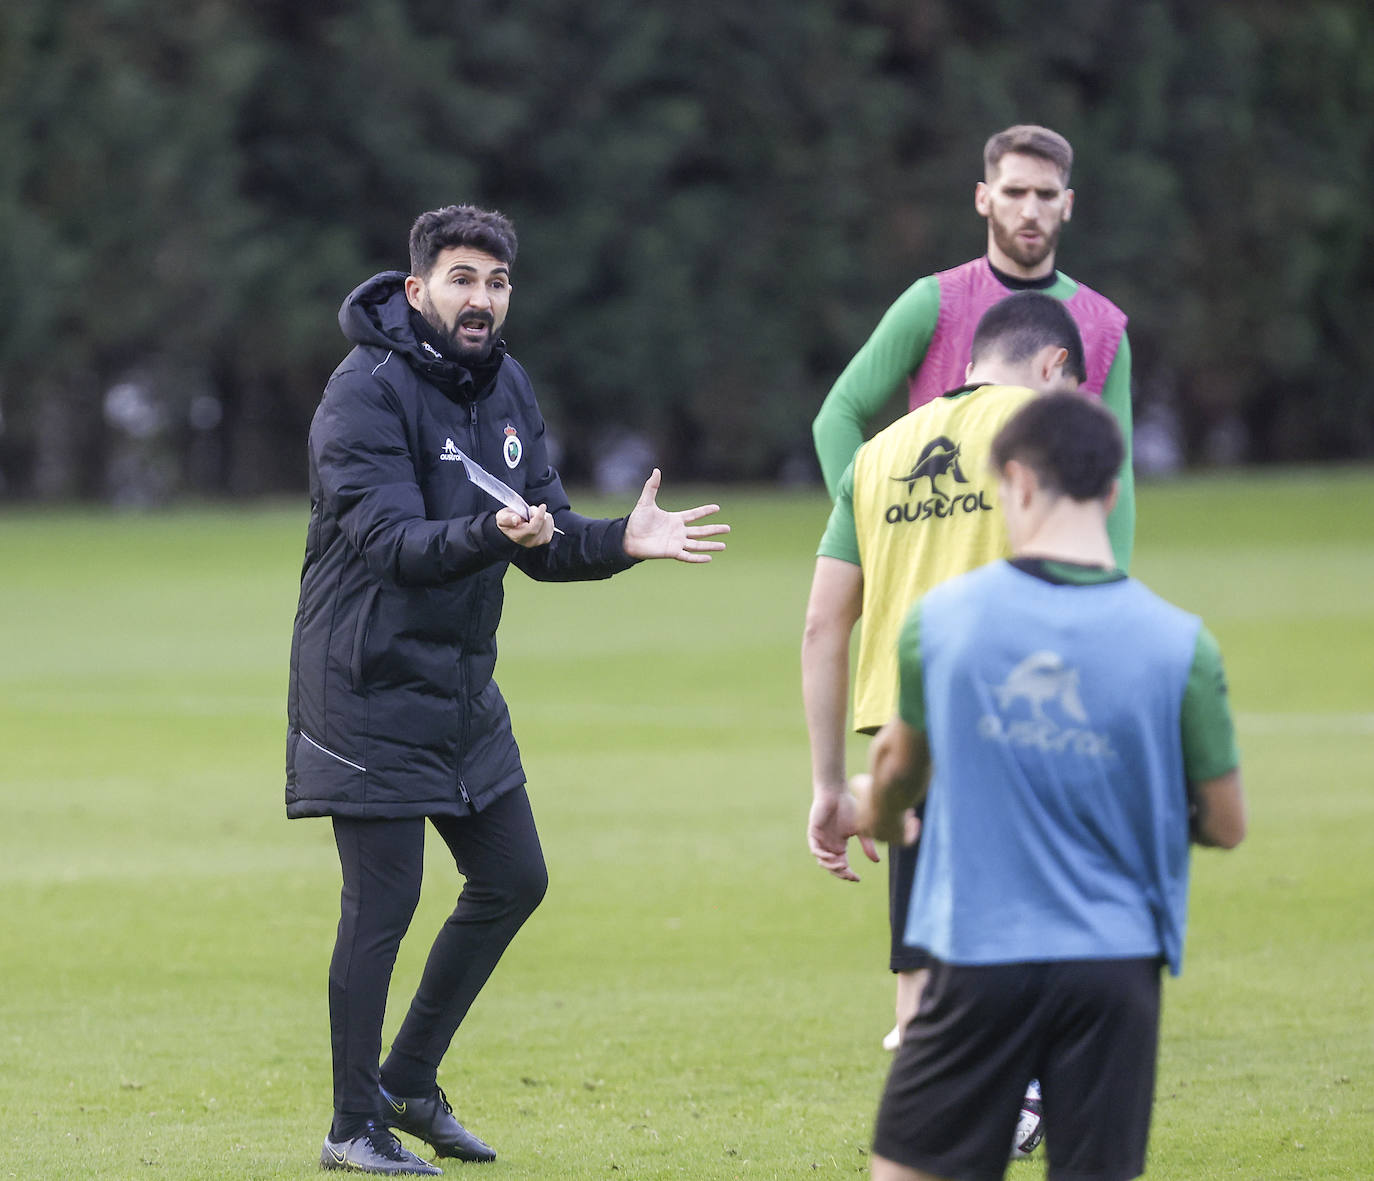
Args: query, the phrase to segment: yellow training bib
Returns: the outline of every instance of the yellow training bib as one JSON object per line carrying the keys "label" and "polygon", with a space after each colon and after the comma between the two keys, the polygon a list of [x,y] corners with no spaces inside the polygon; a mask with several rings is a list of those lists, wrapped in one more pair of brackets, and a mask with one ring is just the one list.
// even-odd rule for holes
{"label": "yellow training bib", "polygon": [[853,512],[863,575],[862,629],[855,679],[854,724],[857,731],[872,732],[889,720],[895,711],[898,691],[897,642],[904,615],[917,600],[938,583],[1009,554],[996,494],[997,478],[990,465],[990,445],[998,430],[1036,392],[1021,387],[988,385],[942,396],[910,413],[864,444],[854,458]]}

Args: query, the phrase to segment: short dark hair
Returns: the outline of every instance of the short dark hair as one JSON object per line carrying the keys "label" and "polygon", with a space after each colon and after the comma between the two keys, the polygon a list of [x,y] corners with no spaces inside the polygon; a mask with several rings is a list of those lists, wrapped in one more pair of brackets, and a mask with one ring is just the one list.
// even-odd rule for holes
{"label": "short dark hair", "polygon": [[971,361],[977,362],[989,354],[998,356],[1011,363],[1026,361],[1047,346],[1064,347],[1068,355],[1063,367],[1064,374],[1081,382],[1086,380],[1086,368],[1082,340],[1077,325],[1061,301],[1038,291],[1022,291],[1004,298],[987,310],[978,322],[971,345]]}
{"label": "short dark hair", "polygon": [[1040,157],[1054,164],[1060,173],[1063,185],[1068,185],[1073,163],[1073,150],[1068,140],[1057,132],[1039,125],[1015,125],[991,136],[984,146],[985,176],[991,177],[1005,154],[1016,153]]}
{"label": "short dark hair", "polygon": [[469,205],[451,205],[420,214],[411,228],[409,242],[411,274],[426,278],[443,250],[458,246],[469,247],[490,255],[511,266],[517,254],[517,238],[512,222],[501,213]]}
{"label": "short dark hair", "polygon": [[993,466],[1000,473],[1012,459],[1030,466],[1042,488],[1081,501],[1106,499],[1125,459],[1125,450],[1121,431],[1113,415],[1094,396],[1064,391],[1040,395],[1027,402],[999,431],[990,447]]}

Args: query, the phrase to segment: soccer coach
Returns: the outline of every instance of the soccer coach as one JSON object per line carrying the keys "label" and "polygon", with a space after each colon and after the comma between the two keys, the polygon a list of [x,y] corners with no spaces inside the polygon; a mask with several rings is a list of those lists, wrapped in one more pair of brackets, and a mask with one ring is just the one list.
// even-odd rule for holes
{"label": "soccer coach", "polygon": [[1202,623],[1115,569],[1106,526],[1124,448],[1111,414],[1078,394],[1061,393],[1030,400],[997,434],[991,451],[1013,556],[941,584],[911,608],[899,640],[900,692],[897,714],[874,739],[868,775],[853,779],[857,825],[878,840],[902,840],[907,810],[929,786],[906,939],[935,957],[929,982],[892,1067],[876,1122],[871,1175],[879,1181],[985,1180],[1003,1177],[1020,1101],[1029,1078],[1041,1079],[1051,1181],[1127,1181],[1143,1172],[1157,1054],[1161,963],[1180,971],[1186,918],[1190,840],[1231,849],[1245,836],[1245,803],[1219,650]]}
{"label": "soccer coach", "polygon": [[[470,206],[450,206],[420,215],[410,231],[410,273],[384,272],[363,283],[343,302],[339,323],[353,347],[325,388],[309,436],[311,511],[291,655],[286,800],[288,817],[331,816],[342,873],[341,915],[328,976],[335,1114],[320,1157],[324,1168],[376,1174],[437,1174],[441,1171],[401,1146],[389,1126],[426,1140],[438,1155],[465,1160],[493,1160],[495,1151],[459,1124],[437,1079],[438,1066],[467,1011],[514,935],[545,895],[546,871],[507,707],[493,678],[505,572],[512,563],[531,578],[552,581],[606,578],[650,557],[707,563],[728,525],[694,525],[717,505],[669,513],[655,504],[660,475],[655,469],[629,516],[611,521],[576,515],[547,456],[545,426],[528,377],[499,336],[509,305],[517,236],[504,215]],[[455,907],[433,944],[417,991],[385,1063],[379,1067],[384,1012],[395,956],[419,900],[426,819],[433,824],[466,881]],[[500,506],[467,478],[464,455],[490,471],[530,502],[529,514]]]}

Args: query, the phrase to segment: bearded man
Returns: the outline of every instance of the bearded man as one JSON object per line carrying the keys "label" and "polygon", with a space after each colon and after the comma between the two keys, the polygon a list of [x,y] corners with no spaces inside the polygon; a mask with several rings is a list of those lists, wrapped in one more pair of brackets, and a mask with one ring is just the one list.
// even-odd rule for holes
{"label": "bearded man", "polygon": [[[607,579],[647,558],[708,563],[728,525],[694,523],[717,505],[669,513],[655,503],[661,475],[655,468],[630,514],[614,520],[590,519],[573,512],[547,448],[545,425],[526,371],[508,354],[501,333],[510,304],[517,235],[508,219],[496,211],[453,205],[419,215],[410,233],[410,273],[387,271],[364,282],[342,303],[339,324],[353,347],[328,382],[309,434],[310,518],[291,656],[288,719],[286,804],[288,817],[330,817],[342,871],[341,913],[329,974],[334,1112],[320,1158],[323,1168],[382,1175],[438,1175],[441,1171],[401,1145],[392,1128],[425,1141],[438,1156],[469,1161],[494,1160],[495,1150],[457,1122],[437,1070],[461,1022],[512,938],[542,899],[548,879],[508,709],[494,678],[505,574],[511,564],[538,581]],[[466,884],[435,939],[416,992],[385,1061],[379,1064],[387,994],[397,951],[419,901],[427,821],[442,838]],[[527,500],[500,503],[468,476],[475,463]]]}

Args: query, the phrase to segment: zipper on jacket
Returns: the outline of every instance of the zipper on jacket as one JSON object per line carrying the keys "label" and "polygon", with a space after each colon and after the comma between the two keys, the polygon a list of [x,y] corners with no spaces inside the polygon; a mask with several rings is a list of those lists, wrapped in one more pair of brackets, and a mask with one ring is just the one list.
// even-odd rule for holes
{"label": "zipper on jacket", "polygon": [[[459,760],[465,757],[470,735],[469,687],[470,681],[466,657],[460,652],[458,659],[461,676],[463,700],[466,707],[462,710],[463,719],[461,735]],[[469,454],[480,463],[480,451],[478,431],[478,411],[477,402],[474,398],[469,404]],[[457,783],[461,798],[465,805],[471,807],[472,801],[460,771],[457,778]]]}
{"label": "zipper on jacket", "polygon": [[[481,463],[478,432],[478,411],[476,399],[469,403],[469,453]],[[460,653],[458,660],[461,674],[463,698],[466,707],[469,703],[469,694],[470,680],[466,657]],[[470,713],[468,708],[464,708],[462,729],[460,741],[460,760],[465,756],[470,734]],[[458,779],[458,786],[461,798],[466,805],[471,806],[472,801],[460,772]]]}

